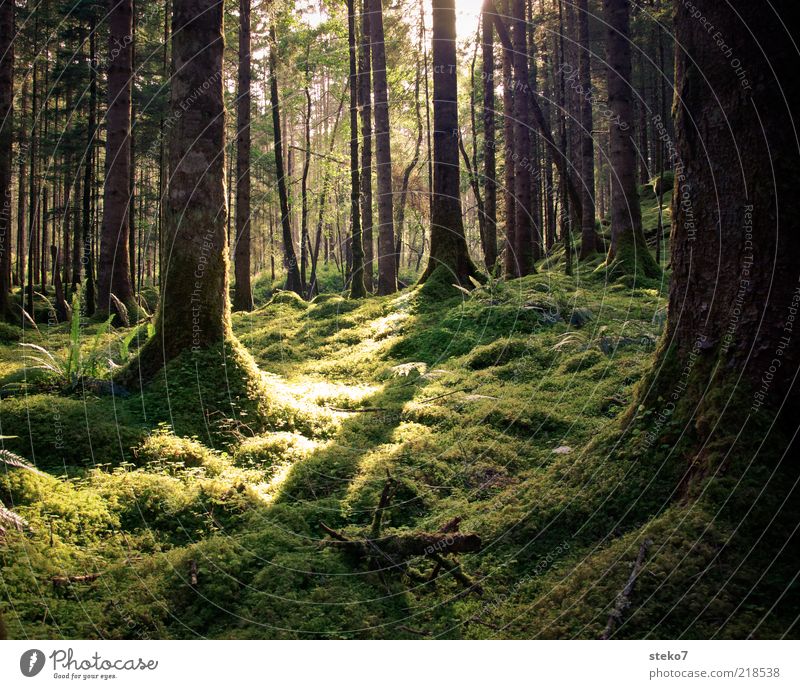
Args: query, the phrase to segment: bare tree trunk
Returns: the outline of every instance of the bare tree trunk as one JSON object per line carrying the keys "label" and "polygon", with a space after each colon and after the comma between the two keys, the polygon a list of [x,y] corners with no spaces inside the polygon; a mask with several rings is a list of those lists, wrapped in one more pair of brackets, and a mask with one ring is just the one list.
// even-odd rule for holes
{"label": "bare tree trunk", "polygon": [[387,73],[383,23],[383,10],[381,0],[367,0],[370,11],[370,30],[374,103],[375,131],[375,150],[378,193],[378,295],[391,294],[397,290],[397,274],[394,253],[395,249],[393,219],[392,173]]}
{"label": "bare tree trunk", "polygon": [[84,165],[82,229],[83,249],[82,248],[85,282],[85,297],[83,302],[85,315],[90,316],[94,314],[95,308],[95,289],[92,244],[92,221],[94,174],[94,166],[96,151],[95,140],[96,130],[97,88],[97,77],[94,67],[96,63],[96,41],[95,36],[96,18],[92,13],[89,24],[89,71],[90,87],[89,110],[87,121],[87,142]]}
{"label": "bare tree trunk", "polygon": [[490,3],[485,1],[482,10],[482,25],[483,91],[483,116],[484,138],[483,146],[484,160],[484,205],[485,221],[483,254],[485,266],[489,272],[494,271],[497,260],[497,206],[495,112],[494,73],[495,69],[493,24],[487,13],[491,11]]}
{"label": "bare tree trunk", "polygon": [[14,119],[13,115],[14,19],[14,0],[0,0],[0,321],[8,315],[8,298],[11,287],[11,257],[12,241],[11,220],[12,198],[12,156]]}
{"label": "bare tree trunk", "polygon": [[608,265],[614,264],[617,272],[628,274],[641,274],[651,278],[659,273],[659,269],[649,251],[642,232],[640,207],[636,179],[636,147],[634,136],[631,79],[631,58],[629,36],[629,4],[627,0],[603,0],[604,16],[608,28],[606,45],[607,63],[608,104],[613,116],[610,125],[611,194],[611,220],[612,234],[608,257]]}
{"label": "bare tree trunk", "polygon": [[352,270],[350,280],[350,296],[355,299],[367,296],[364,277],[364,254],[359,209],[360,190],[359,175],[358,127],[358,82],[355,19],[355,0],[347,0],[348,20],[348,37],[350,112],[350,171],[351,187],[350,191],[351,211],[351,224]]}
{"label": "bare tree trunk", "polygon": [[594,140],[592,132],[593,126],[591,72],[591,56],[589,40],[589,19],[588,0],[578,0],[577,11],[577,19],[579,38],[579,74],[581,89],[580,109],[581,129],[580,145],[582,182],[581,186],[582,202],[581,233],[581,245],[580,260],[592,256],[599,247],[595,227],[595,213],[594,190],[595,186],[594,163]]}
{"label": "bare tree trunk", "polygon": [[287,272],[286,288],[302,296],[304,291],[301,279],[291,231],[290,212],[283,156],[283,148],[277,74],[277,42],[275,28],[271,24],[270,29],[270,54],[269,58],[270,74],[270,89],[272,108],[272,115],[275,144],[275,159],[280,206],[283,244],[284,250],[284,261]]}
{"label": "bare tree trunk", "polygon": [[370,293],[374,288],[374,253],[372,195],[372,114],[370,24],[369,0],[362,0],[361,25],[358,59],[358,85],[362,140],[360,182],[360,191],[362,238],[364,257],[364,288]]}
{"label": "bare tree trunk", "polygon": [[470,277],[480,277],[470,257],[465,238],[461,208],[458,139],[458,128],[455,11],[454,0],[433,0],[432,8],[433,24],[432,44],[433,48],[434,162],[434,186],[431,228],[431,245],[428,265],[420,280],[424,282],[438,267],[444,271],[444,279],[467,287],[471,286]]}
{"label": "bare tree trunk", "polygon": [[250,194],[251,190],[250,161],[251,136],[250,132],[251,112],[251,98],[250,94],[251,66],[250,0],[240,0],[239,15],[239,50],[237,110],[236,237],[234,255],[235,288],[233,302],[233,310],[251,311],[254,307],[251,283],[251,245]]}
{"label": "bare tree trunk", "polygon": [[132,24],[132,0],[109,0],[108,22],[110,29],[108,51],[108,100],[103,217],[98,271],[98,310],[103,314],[117,311],[112,294],[129,309],[136,309],[132,286],[129,259],[129,210],[131,159],[131,136]]}

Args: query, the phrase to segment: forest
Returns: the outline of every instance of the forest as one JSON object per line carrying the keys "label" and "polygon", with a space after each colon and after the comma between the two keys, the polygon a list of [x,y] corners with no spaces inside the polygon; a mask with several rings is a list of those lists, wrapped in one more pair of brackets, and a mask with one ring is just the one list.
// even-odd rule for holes
{"label": "forest", "polygon": [[0,639],[797,639],[800,616],[798,462],[800,335],[794,325],[800,305],[800,160],[797,25],[785,0],[0,0]]}

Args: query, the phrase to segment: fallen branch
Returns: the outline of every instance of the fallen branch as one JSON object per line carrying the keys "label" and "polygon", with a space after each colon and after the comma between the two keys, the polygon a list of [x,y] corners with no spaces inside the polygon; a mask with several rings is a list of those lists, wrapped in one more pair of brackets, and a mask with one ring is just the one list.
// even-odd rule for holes
{"label": "fallen branch", "polygon": [[625,586],[616,599],[615,605],[610,615],[601,639],[606,640],[610,639],[616,626],[620,623],[625,612],[630,605],[630,599],[634,590],[635,584],[644,562],[647,551],[652,543],[652,539],[646,538],[641,545],[635,562],[629,577]]}
{"label": "fallen branch", "polygon": [[61,576],[56,576],[52,577],[51,582],[54,587],[64,587],[74,583],[91,583],[100,577],[102,573],[92,573],[92,574]]}

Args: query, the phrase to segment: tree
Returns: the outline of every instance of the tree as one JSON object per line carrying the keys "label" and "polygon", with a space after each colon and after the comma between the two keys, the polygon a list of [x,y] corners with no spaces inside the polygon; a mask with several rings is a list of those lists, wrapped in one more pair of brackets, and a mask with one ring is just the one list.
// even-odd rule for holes
{"label": "tree", "polygon": [[[667,139],[668,156],[674,162],[675,180],[672,203],[674,224],[671,240],[672,275],[664,350],[653,375],[663,368],[687,371],[689,390],[685,411],[698,429],[714,429],[713,416],[723,413],[727,395],[705,395],[709,388],[745,390],[747,416],[755,416],[765,407],[784,411],[783,418],[794,432],[800,400],[796,379],[800,362],[800,344],[795,317],[800,300],[800,203],[794,186],[799,151],[794,124],[795,105],[800,99],[800,85],[795,77],[797,53],[792,37],[774,9],[743,0],[722,3],[700,0],[694,5],[722,36],[739,36],[734,53],[747,72],[732,68],[731,60],[683,2],[676,2],[675,143]],[[662,137],[666,123],[657,120]],[[788,13],[788,2],[777,5]],[[666,375],[664,385],[675,384]],[[660,391],[654,386],[653,400]]]}
{"label": "tree", "polygon": [[470,257],[465,238],[460,197],[459,152],[458,148],[459,132],[457,100],[456,37],[454,0],[432,0],[432,19],[433,103],[434,107],[433,124],[433,195],[429,262],[419,282],[424,282],[440,267],[448,271],[448,278],[465,287],[471,287],[470,277],[479,278],[479,274]]}
{"label": "tree", "polygon": [[484,138],[483,152],[484,162],[484,207],[485,219],[484,242],[484,259],[487,270],[493,271],[497,260],[497,223],[496,210],[497,206],[495,114],[495,90],[494,73],[495,69],[493,27],[492,21],[486,14],[491,11],[491,4],[485,0],[482,9],[482,55],[484,80],[483,85],[483,116]]}
{"label": "tree", "polygon": [[239,15],[239,50],[237,112],[236,195],[236,239],[234,253],[235,286],[233,302],[234,310],[251,311],[254,305],[250,278],[251,266],[251,247],[250,196],[251,192],[250,163],[251,133],[250,135],[251,105],[250,87],[251,75],[250,0],[240,0]]}
{"label": "tree", "polygon": [[375,149],[378,199],[378,295],[385,295],[395,292],[397,288],[397,273],[394,255],[395,247],[393,221],[392,170],[387,73],[383,21],[383,10],[381,0],[368,0],[370,16],[370,31],[374,96],[375,140]]}
{"label": "tree", "polygon": [[355,0],[347,0],[348,24],[349,72],[350,110],[350,163],[351,185],[351,235],[352,269],[350,284],[350,297],[355,298],[362,298],[366,296],[364,276],[364,256],[359,211],[360,190],[359,181],[358,118],[358,77],[356,61]]}
{"label": "tree", "polygon": [[[131,161],[131,141],[132,27],[132,0],[109,0],[108,22],[110,31],[107,62],[108,82],[107,90],[108,100],[103,217],[98,268],[98,283],[97,306],[100,313],[119,312],[112,299],[112,295],[129,310],[136,310],[129,259],[129,216]],[[127,320],[127,314],[117,313],[122,320]]]}
{"label": "tree", "polygon": [[590,95],[592,91],[591,78],[591,55],[589,41],[589,17],[588,0],[578,0],[577,13],[579,48],[580,118],[581,131],[580,136],[580,158],[582,206],[581,221],[581,244],[580,259],[585,259],[593,255],[598,248],[598,239],[595,228],[594,178],[594,149],[592,101]]}
{"label": "tree", "polygon": [[173,0],[171,102],[170,111],[183,113],[171,125],[169,147],[169,185],[164,203],[163,286],[155,324],[156,332],[141,351],[139,371],[146,381],[165,364],[186,351],[207,349],[231,336],[228,290],[225,186],[224,179],[224,115],[222,62],[223,44],[223,0]]}
{"label": "tree", "polygon": [[358,65],[358,85],[362,140],[360,182],[362,242],[364,253],[364,283],[367,291],[372,291],[373,287],[374,259],[373,238],[372,187],[372,119],[370,27],[370,15],[368,5],[369,0],[362,0],[361,25],[361,34],[359,42]]}
{"label": "tree", "polygon": [[287,271],[286,288],[302,296],[304,291],[292,237],[290,221],[290,214],[283,156],[283,148],[278,81],[277,76],[277,39],[274,25],[270,25],[270,51],[269,56],[271,105],[274,137],[275,161],[280,208],[284,254],[284,261]]}
{"label": "tree", "polygon": [[8,296],[11,285],[11,252],[12,164],[13,118],[14,12],[14,0],[0,0],[0,319],[4,318],[8,311]]}
{"label": "tree", "polygon": [[631,62],[628,0],[603,0],[604,15],[607,26],[606,49],[608,96],[608,107],[613,115],[609,123],[609,129],[612,197],[611,202],[611,241],[608,254],[608,265],[617,272],[627,274],[638,274],[650,277],[658,275],[659,269],[648,250],[641,227],[641,213],[636,182],[637,163],[635,133],[633,118],[631,79]]}

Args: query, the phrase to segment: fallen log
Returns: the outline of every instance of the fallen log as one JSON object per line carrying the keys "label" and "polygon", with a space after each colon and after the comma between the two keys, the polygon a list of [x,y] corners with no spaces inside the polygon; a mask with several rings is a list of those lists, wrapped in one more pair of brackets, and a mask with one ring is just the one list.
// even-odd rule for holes
{"label": "fallen log", "polygon": [[92,574],[63,576],[55,576],[51,578],[51,582],[54,587],[64,587],[74,583],[89,583],[94,581],[100,577],[102,573],[90,573]]}
{"label": "fallen log", "polygon": [[413,532],[388,535],[375,538],[367,538],[351,539],[321,523],[320,527],[334,539],[326,542],[325,545],[342,549],[354,555],[364,557],[373,555],[376,550],[399,560],[405,560],[416,557],[477,552],[481,550],[481,539],[477,534],[453,533],[440,532],[436,533]]}

